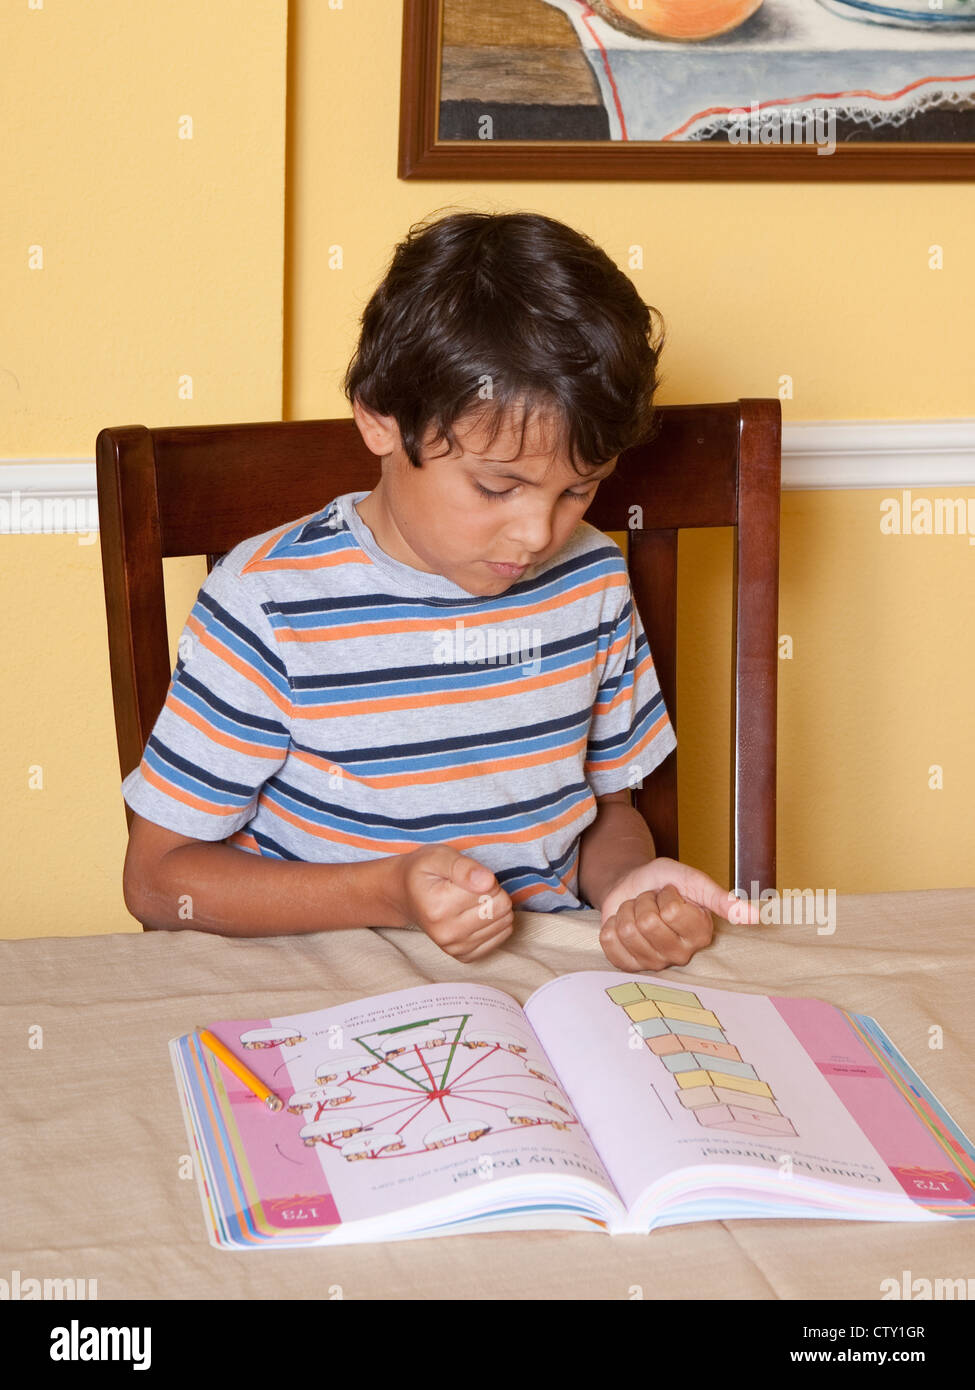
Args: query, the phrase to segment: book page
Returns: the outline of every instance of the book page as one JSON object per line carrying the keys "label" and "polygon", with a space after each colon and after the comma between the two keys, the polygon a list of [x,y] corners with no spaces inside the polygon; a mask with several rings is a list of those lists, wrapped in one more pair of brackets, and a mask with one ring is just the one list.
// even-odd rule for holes
{"label": "book page", "polygon": [[[864,1072],[856,1037],[842,1011],[819,1000],[779,1001],[782,1005],[802,1003],[792,1011],[810,1038],[818,1031],[826,1051],[813,1062],[771,997],[689,985],[671,978],[608,972],[581,972],[550,982],[532,995],[524,1007],[628,1209],[656,1179],[690,1164],[741,1165],[767,1170],[772,1178],[799,1175],[867,1192],[903,1195],[904,1189],[881,1154],[847,1110],[831,1080]],[[901,1128],[912,1129],[912,1113],[904,1106]]]}
{"label": "book page", "polygon": [[446,984],[413,988],[312,1013],[212,1024],[211,1031],[283,1100],[286,1109],[273,1114],[210,1053],[205,1066],[226,1097],[230,1148],[245,1191],[238,1204],[257,1213],[261,1228],[300,1230],[372,1218],[477,1188],[490,1204],[489,1187],[492,1179],[556,1175],[570,1187],[581,1179],[602,1184],[617,1201],[608,1177],[534,1032],[514,999],[486,986]]}

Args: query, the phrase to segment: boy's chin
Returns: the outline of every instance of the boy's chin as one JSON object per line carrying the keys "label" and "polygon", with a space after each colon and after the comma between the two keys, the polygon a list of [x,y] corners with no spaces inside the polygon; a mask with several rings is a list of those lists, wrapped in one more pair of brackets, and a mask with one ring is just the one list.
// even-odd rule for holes
{"label": "boy's chin", "polygon": [[513,584],[515,580],[489,574],[487,578],[478,584],[469,579],[457,580],[458,585],[469,593],[476,596],[488,596],[503,592]]}
{"label": "boy's chin", "polygon": [[504,575],[496,573],[488,568],[483,585],[484,592],[496,592],[503,591],[515,585],[522,579],[525,575]]}

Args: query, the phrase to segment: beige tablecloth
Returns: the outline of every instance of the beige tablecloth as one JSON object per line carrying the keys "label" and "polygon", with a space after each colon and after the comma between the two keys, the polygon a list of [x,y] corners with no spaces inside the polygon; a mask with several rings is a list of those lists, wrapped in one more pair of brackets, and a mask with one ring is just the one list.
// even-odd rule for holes
{"label": "beige tablecloth", "polygon": [[[96,1279],[98,1298],[327,1298],[339,1288],[344,1298],[628,1299],[637,1285],[646,1299],[880,1298],[882,1279],[975,1279],[975,1222],[909,1224],[798,1220],[708,1222],[664,1229],[645,1237],[558,1232],[494,1233],[322,1250],[220,1251],[209,1246],[195,1180],[179,1176],[187,1143],[167,1046],[169,1039],[210,1021],[301,1012],[425,982],[474,981],[499,987],[523,1003],[534,988],[563,972],[610,968],[598,946],[596,913],[518,914],[515,932],[490,958],[460,966],[417,931],[356,930],[274,939],[231,939],[190,932],[0,942],[4,1094],[0,1150],[0,1277]],[[975,1136],[975,889],[838,897],[834,934],[819,934],[815,925],[720,927],[710,948],[668,976],[681,983],[817,997],[874,1016],[967,1134]],[[944,1030],[941,1049],[928,1046],[933,1024]]]}

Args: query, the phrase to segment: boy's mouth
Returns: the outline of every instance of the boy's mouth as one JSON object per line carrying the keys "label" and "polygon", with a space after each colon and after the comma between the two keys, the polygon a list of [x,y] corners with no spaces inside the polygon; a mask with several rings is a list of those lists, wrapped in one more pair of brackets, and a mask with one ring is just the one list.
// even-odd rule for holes
{"label": "boy's mouth", "polygon": [[524,573],[529,566],[525,565],[518,566],[491,562],[486,562],[494,570],[498,573],[507,576],[517,577]]}

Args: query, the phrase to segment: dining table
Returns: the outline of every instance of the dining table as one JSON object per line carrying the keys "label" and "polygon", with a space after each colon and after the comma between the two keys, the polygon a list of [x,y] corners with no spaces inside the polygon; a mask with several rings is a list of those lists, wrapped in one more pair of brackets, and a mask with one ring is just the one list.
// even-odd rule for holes
{"label": "dining table", "polygon": [[[523,1004],[535,989],[568,972],[616,969],[599,944],[600,915],[592,909],[543,913],[518,910],[512,934],[492,954],[462,964],[417,928],[358,928],[264,937],[234,937],[193,930],[76,934],[0,941],[0,1012],[3,1034],[3,1116],[0,1128],[0,1272],[4,1279],[81,1280],[99,1299],[606,1300],[880,1300],[918,1280],[965,1280],[975,1297],[975,1232],[969,1221],[942,1218],[914,1223],[841,1219],[737,1219],[688,1222],[641,1234],[609,1235],[604,1231],[516,1230],[302,1249],[218,1250],[208,1240],[168,1046],[170,1040],[217,1020],[280,1017],[435,982],[493,985]],[[873,1017],[968,1137],[975,1133],[975,888],[836,895],[830,922],[798,920],[736,925],[717,919],[712,944],[664,974],[674,985],[815,998]]]}

